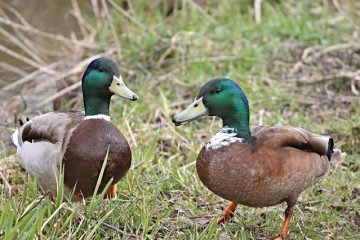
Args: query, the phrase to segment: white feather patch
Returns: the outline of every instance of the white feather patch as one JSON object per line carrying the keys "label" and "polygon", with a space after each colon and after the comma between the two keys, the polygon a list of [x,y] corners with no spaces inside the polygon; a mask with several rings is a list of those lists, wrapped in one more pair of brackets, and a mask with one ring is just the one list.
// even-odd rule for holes
{"label": "white feather patch", "polygon": [[102,119],[106,121],[111,122],[110,116],[102,114],[96,114],[98,115],[85,116],[84,120],[93,119]]}
{"label": "white feather patch", "polygon": [[241,142],[245,140],[242,138],[236,137],[237,134],[236,133],[233,128],[231,128],[223,127],[218,133],[213,136],[205,146],[207,150],[210,149],[218,149],[231,144],[232,143],[237,142]]}
{"label": "white feather patch", "polygon": [[18,139],[18,134],[19,130],[17,128],[15,131],[11,136],[12,141],[14,145],[18,148],[20,147]]}
{"label": "white feather patch", "polygon": [[58,166],[60,165],[61,161],[60,153],[62,144],[58,142],[58,143],[53,144],[49,142],[43,141],[32,143],[25,141],[22,145],[18,150],[19,159],[21,164],[26,171],[31,175],[37,178],[42,188],[46,191],[56,189],[57,178],[58,174]]}

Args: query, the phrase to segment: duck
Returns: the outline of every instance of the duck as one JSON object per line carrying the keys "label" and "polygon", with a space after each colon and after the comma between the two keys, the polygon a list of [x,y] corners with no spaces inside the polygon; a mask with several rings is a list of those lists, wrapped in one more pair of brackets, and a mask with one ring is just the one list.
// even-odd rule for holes
{"label": "duck", "polygon": [[280,240],[285,239],[298,197],[304,190],[318,182],[328,175],[330,167],[330,160],[344,158],[344,153],[334,147],[334,141],[330,136],[318,135],[298,127],[288,126],[263,126],[249,127],[249,107],[248,100],[244,92],[236,82],[227,78],[217,78],[208,81],[200,90],[194,101],[183,111],[175,115],[172,120],[176,127],[204,116],[215,116],[222,119],[222,128],[207,142],[198,155],[196,162],[196,170],[201,181],[209,190],[222,198],[230,201],[229,205],[224,209],[223,213],[217,220],[218,224],[226,223],[233,214],[238,204],[253,207],[263,207],[274,206],[286,201],[285,219],[280,234],[265,239]]}
{"label": "duck", "polygon": [[98,193],[102,192],[110,180],[110,186],[106,191],[106,196],[114,199],[117,195],[116,183],[125,176],[131,166],[132,154],[129,144],[123,135],[111,121],[109,111],[111,96],[116,95],[134,101],[139,97],[125,85],[115,61],[105,57],[100,57],[92,61],[87,67],[82,77],[82,87],[84,111],[56,112],[49,112],[24,121],[20,121],[20,125],[12,135],[12,140],[16,148],[21,166],[32,176],[36,178],[41,188],[47,193],[56,194],[60,171],[63,171],[64,191],[72,200],[79,201],[93,195],[104,161],[106,162]]}

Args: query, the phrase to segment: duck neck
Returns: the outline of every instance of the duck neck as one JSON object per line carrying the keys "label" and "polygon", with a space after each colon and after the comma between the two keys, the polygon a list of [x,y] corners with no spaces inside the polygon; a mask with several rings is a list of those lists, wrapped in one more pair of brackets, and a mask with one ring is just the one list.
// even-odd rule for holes
{"label": "duck neck", "polygon": [[223,123],[223,128],[229,128],[233,129],[234,132],[236,132],[236,136],[243,139],[251,141],[253,137],[252,138],[251,133],[249,125],[249,110],[247,105],[243,103],[244,104],[239,104],[237,108],[236,108],[234,112],[233,110],[231,115],[224,116],[222,117]]}
{"label": "duck neck", "polygon": [[106,97],[108,98],[93,96],[85,96],[84,94],[84,102],[85,112],[85,116],[104,115],[109,116],[109,112],[110,98],[112,96]]}
{"label": "duck neck", "polygon": [[[244,120],[239,120],[239,118],[226,118],[228,119],[223,119],[223,128],[232,128],[235,133],[236,131],[237,137],[245,139],[247,139],[251,137],[251,134],[248,122],[242,121]],[[241,119],[241,116],[237,116],[240,117]]]}

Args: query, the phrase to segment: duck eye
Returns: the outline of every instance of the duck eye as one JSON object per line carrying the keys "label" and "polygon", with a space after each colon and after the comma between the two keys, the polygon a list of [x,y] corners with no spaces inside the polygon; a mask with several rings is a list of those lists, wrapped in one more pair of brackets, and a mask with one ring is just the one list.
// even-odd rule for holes
{"label": "duck eye", "polygon": [[215,93],[220,93],[222,90],[223,89],[217,88],[215,89]]}
{"label": "duck eye", "polygon": [[100,72],[104,72],[104,70],[100,68],[97,70]]}

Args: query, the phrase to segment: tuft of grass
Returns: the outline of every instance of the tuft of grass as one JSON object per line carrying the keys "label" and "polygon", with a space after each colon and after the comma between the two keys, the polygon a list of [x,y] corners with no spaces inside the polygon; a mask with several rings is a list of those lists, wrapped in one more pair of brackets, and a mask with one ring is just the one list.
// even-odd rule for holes
{"label": "tuft of grass", "polygon": [[[18,168],[6,177],[11,186],[19,186],[17,193],[0,192],[0,239],[59,239],[253,239],[258,236],[270,236],[278,233],[282,225],[285,204],[274,207],[257,209],[239,206],[232,221],[224,227],[216,225],[215,218],[220,215],[227,202],[208,191],[197,177],[195,162],[198,153],[206,141],[217,131],[221,124],[218,119],[205,118],[176,129],[171,122],[171,117],[192,101],[200,87],[209,79],[224,76],[234,79],[240,84],[249,98],[252,125],[265,124],[269,125],[278,124],[299,126],[314,132],[332,134],[337,148],[347,145],[348,155],[344,162],[323,182],[307,190],[301,195],[289,229],[288,239],[359,239],[359,210],[360,162],[357,127],[360,123],[359,97],[350,89],[351,79],[335,77],[316,84],[302,82],[320,76],[326,76],[330,70],[343,71],[330,64],[340,61],[349,71],[360,67],[357,47],[350,47],[342,51],[334,51],[316,58],[309,64],[303,64],[301,56],[306,48],[316,55],[320,51],[329,47],[358,41],[359,23],[359,13],[358,2],[354,0],[338,5],[333,1],[262,1],[262,23],[255,23],[253,1],[141,1],[130,1],[109,1],[110,16],[103,28],[97,28],[96,21],[89,16],[89,23],[97,30],[97,45],[117,49],[115,56],[119,62],[124,81],[141,97],[137,102],[129,103],[117,97],[112,98],[111,109],[112,120],[124,134],[131,145],[134,167],[117,185],[119,194],[117,199],[105,200],[99,195],[82,203],[63,202],[59,195],[54,202],[47,197],[39,201],[40,191],[35,180],[28,181],[26,175]],[[23,217],[20,217],[37,202],[37,206]],[[351,55],[342,55],[349,50]]]}

